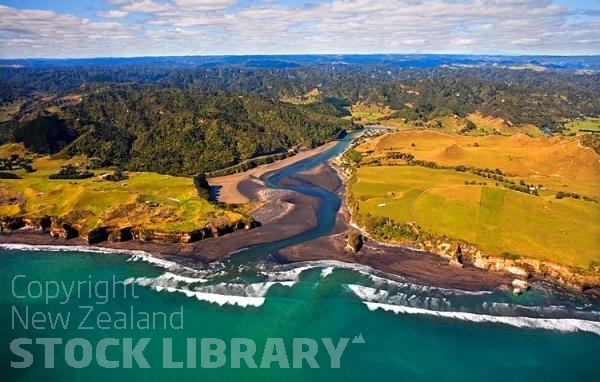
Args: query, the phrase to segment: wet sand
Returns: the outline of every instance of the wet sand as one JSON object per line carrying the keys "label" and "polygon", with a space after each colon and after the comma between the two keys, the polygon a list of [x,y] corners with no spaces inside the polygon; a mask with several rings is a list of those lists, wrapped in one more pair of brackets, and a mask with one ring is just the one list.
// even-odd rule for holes
{"label": "wet sand", "polygon": [[[129,250],[140,250],[155,254],[169,256],[182,256],[192,261],[212,262],[240,249],[291,237],[316,227],[320,200],[294,191],[270,189],[256,177],[324,151],[336,143],[332,143],[302,155],[256,169],[252,174],[237,174],[229,177],[230,190],[221,194],[231,200],[244,200],[263,201],[262,205],[251,213],[263,225],[257,229],[239,231],[219,237],[212,238],[189,244],[159,244],[134,240],[120,243],[101,243],[98,247]],[[422,284],[450,288],[469,290],[493,289],[510,283],[511,279],[500,274],[490,272],[467,265],[463,268],[450,265],[448,260],[437,255],[405,248],[385,246],[374,241],[367,241],[357,255],[345,248],[350,219],[347,207],[343,204],[337,216],[335,226],[330,235],[281,250],[275,256],[282,262],[295,262],[313,260],[336,260],[367,265],[381,271],[398,275]],[[328,162],[310,170],[295,174],[282,180],[282,184],[292,185],[306,182],[335,193],[342,199],[345,188],[344,180]],[[0,234],[0,243],[14,243],[48,245],[86,245],[81,238],[68,240],[54,239],[46,233],[19,230],[8,234]]]}
{"label": "wet sand", "polygon": [[[366,265],[381,271],[404,277],[414,282],[446,288],[454,288],[466,290],[491,290],[504,285],[510,285],[512,279],[499,273],[494,273],[477,268],[469,264],[462,268],[450,264],[449,260],[435,254],[415,250],[408,248],[383,245],[372,240],[367,240],[362,248],[357,254],[346,248],[346,238],[349,231],[350,213],[344,202],[336,218],[336,224],[331,234],[312,241],[289,247],[279,251],[278,256],[283,261],[294,262],[318,260],[335,260]],[[296,174],[294,178],[309,181],[314,184],[320,184],[329,191],[337,193],[342,199],[345,187],[341,179],[331,165],[325,164],[312,171]],[[337,179],[337,184],[331,182],[332,177]]]}
{"label": "wet sand", "polygon": [[214,187],[219,187],[218,200],[222,202],[239,204],[257,200],[251,198],[256,195],[249,194],[240,189],[244,182],[253,182],[264,185],[260,179],[260,177],[269,172],[275,171],[295,163],[323,152],[335,146],[338,142],[334,141],[318,147],[314,149],[301,152],[291,157],[272,163],[259,166],[242,173],[208,179],[210,185]]}

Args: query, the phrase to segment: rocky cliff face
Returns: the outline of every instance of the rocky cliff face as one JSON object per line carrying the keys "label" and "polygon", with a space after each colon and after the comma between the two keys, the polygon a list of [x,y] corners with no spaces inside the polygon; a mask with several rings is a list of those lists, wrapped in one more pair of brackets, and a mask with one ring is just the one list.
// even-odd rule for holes
{"label": "rocky cliff face", "polygon": [[47,232],[54,238],[71,239],[79,236],[91,245],[103,242],[121,242],[132,240],[148,241],[160,244],[175,243],[191,243],[213,237],[221,236],[239,230],[256,228],[261,224],[253,220],[246,222],[237,222],[219,225],[210,223],[202,228],[190,231],[176,232],[167,232],[139,227],[111,227],[103,226],[97,227],[85,233],[81,233],[81,227],[66,221],[62,218],[45,216],[41,218],[0,216],[0,231],[5,232],[21,229],[37,230]]}
{"label": "rocky cliff face", "polygon": [[50,229],[52,224],[52,220],[50,217],[46,216],[36,218],[26,217],[20,217],[4,216],[0,218],[0,231],[10,231],[23,228],[33,230],[45,231]]}
{"label": "rocky cliff face", "polygon": [[574,268],[535,259],[508,259],[487,255],[472,244],[462,243],[447,239],[437,239],[414,243],[410,243],[410,246],[440,255],[449,259],[452,264],[461,265],[465,260],[471,263],[476,267],[492,271],[507,273],[514,277],[513,284],[513,292],[517,295],[529,289],[528,280],[533,277],[544,278],[550,280],[579,291],[600,287],[600,274],[592,272],[582,272]]}
{"label": "rocky cliff face", "polygon": [[79,236],[79,231],[69,223],[64,222],[57,218],[58,219],[53,219],[49,231],[51,236],[55,238],[70,239],[74,238]]}

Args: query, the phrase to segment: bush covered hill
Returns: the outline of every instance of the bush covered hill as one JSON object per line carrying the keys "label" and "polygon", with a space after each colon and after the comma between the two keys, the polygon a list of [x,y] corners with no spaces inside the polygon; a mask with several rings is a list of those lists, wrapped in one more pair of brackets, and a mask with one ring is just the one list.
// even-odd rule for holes
{"label": "bush covered hill", "polygon": [[20,122],[4,124],[4,140],[23,142],[26,148],[34,152],[72,156],[83,154],[97,159],[97,166],[115,165],[128,169],[172,174],[189,175],[221,169],[252,157],[286,151],[294,146],[312,147],[343,135],[345,130],[352,127],[351,122],[337,117],[335,106],[324,104],[317,111],[314,106],[291,105],[254,95],[237,95],[225,93],[205,93],[146,85],[117,85],[109,87],[98,87],[71,103],[57,102],[40,105]]}
{"label": "bush covered hill", "polygon": [[285,151],[295,146],[311,147],[338,136],[351,127],[353,122],[344,119],[351,104],[375,105],[392,111],[386,118],[422,123],[446,116],[466,117],[474,114],[501,119],[509,126],[535,125],[547,133],[559,133],[573,120],[600,116],[600,57],[507,57],[374,55],[369,56],[177,57],[124,59],[59,60],[0,60],[0,143],[22,141],[30,150],[41,153],[84,154],[98,159],[100,165],[118,165],[124,168],[185,175],[216,170],[242,162],[248,158]]}

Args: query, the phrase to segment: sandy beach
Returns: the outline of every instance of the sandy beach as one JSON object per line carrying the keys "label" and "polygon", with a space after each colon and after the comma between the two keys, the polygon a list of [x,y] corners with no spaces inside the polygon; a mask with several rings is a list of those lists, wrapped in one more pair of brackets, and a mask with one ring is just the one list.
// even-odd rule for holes
{"label": "sandy beach", "polygon": [[[320,153],[334,146],[336,141],[278,162],[258,167],[245,173],[211,179],[210,184],[222,186],[220,200],[235,203],[254,201],[263,202],[250,214],[263,225],[251,230],[241,230],[223,236],[208,239],[189,244],[160,244],[133,240],[119,243],[100,243],[97,247],[128,250],[141,250],[157,255],[185,257],[189,261],[213,262],[243,248],[289,238],[316,227],[320,199],[289,190],[273,189],[266,187],[260,176]],[[510,283],[511,279],[500,274],[490,272],[467,265],[463,268],[450,265],[448,260],[437,255],[405,248],[385,246],[369,240],[357,255],[346,249],[346,238],[349,227],[349,212],[344,203],[337,215],[334,230],[327,236],[283,249],[276,254],[276,258],[283,262],[295,262],[311,260],[335,260],[366,265],[381,271],[402,276],[420,283],[447,288],[457,288],[467,290],[493,289]],[[311,184],[337,194],[342,200],[345,187],[344,181],[330,163],[324,163],[312,169],[295,174],[282,180],[281,185]],[[81,238],[67,240],[51,238],[47,233],[19,230],[0,235],[0,243],[14,243],[48,245],[86,245]]]}
{"label": "sandy beach", "polygon": [[214,187],[220,187],[218,195],[218,200],[222,202],[241,204],[257,200],[252,198],[259,196],[240,191],[240,185],[244,182],[252,182],[265,186],[260,177],[269,172],[275,171],[328,150],[336,145],[336,140],[328,143],[311,150],[304,151],[288,158],[254,168],[242,173],[208,179],[210,185]]}
{"label": "sandy beach", "polygon": [[[335,260],[366,265],[381,271],[401,276],[418,283],[423,283],[444,288],[454,288],[468,290],[494,289],[504,285],[509,285],[512,279],[504,275],[483,270],[466,263],[464,269],[451,265],[448,260],[435,254],[414,250],[409,248],[388,246],[380,244],[375,241],[368,240],[358,254],[346,249],[346,239],[349,229],[350,213],[344,202],[337,215],[335,228],[329,235],[307,242],[280,250],[278,255],[283,261],[292,262],[319,260]],[[343,178],[331,165],[327,163],[305,172],[299,173],[282,181],[292,185],[295,179],[301,179],[319,185],[329,191],[337,194],[343,200],[345,185]]]}

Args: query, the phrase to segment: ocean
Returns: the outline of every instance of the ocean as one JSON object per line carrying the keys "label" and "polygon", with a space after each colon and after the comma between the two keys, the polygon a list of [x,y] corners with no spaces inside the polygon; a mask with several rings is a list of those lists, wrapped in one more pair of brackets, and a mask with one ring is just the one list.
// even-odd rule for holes
{"label": "ocean", "polygon": [[[413,282],[363,266],[331,261],[280,264],[272,255],[280,249],[322,236],[332,229],[340,202],[338,196],[308,184],[286,187],[323,199],[316,228],[298,236],[244,250],[211,264],[141,253],[93,248],[0,244],[0,355],[3,381],[152,381],[177,380],[226,381],[362,381],[366,380],[453,381],[600,381],[600,303],[535,282],[531,291],[517,297],[506,291],[467,291],[438,288]],[[285,176],[313,167],[341,152],[350,143],[351,135],[330,151],[271,174],[268,183],[276,188]]]}
{"label": "ocean", "polygon": [[[333,262],[314,262],[291,265],[281,265],[259,262],[253,265],[235,265],[237,272],[230,276],[226,265],[195,269],[142,253],[121,253],[110,251],[87,252],[84,248],[52,248],[21,246],[5,246],[0,252],[0,309],[2,346],[0,352],[4,381],[70,380],[175,380],[180,378],[211,381],[236,380],[411,380],[415,381],[514,380],[541,381],[556,380],[595,381],[600,374],[600,314],[597,307],[575,296],[558,293],[540,286],[527,294],[517,297],[501,292],[467,292],[422,286],[366,268]],[[67,363],[67,341],[80,337],[90,343],[93,353],[89,364],[76,369]],[[249,339],[255,344],[253,369],[242,359],[238,368],[233,368],[232,339]],[[142,353],[149,367],[144,369],[134,360],[130,368],[124,368],[124,338],[134,345],[144,338],[150,338]],[[314,359],[317,369],[301,358],[301,368],[294,368],[298,358],[293,339],[311,339],[317,350]],[[24,360],[11,350],[10,343],[17,338],[29,338],[34,343],[20,346],[31,353],[33,363],[27,368],[12,368],[10,363]],[[214,356],[205,363],[202,357],[201,339],[219,339],[225,346],[221,356]],[[116,338],[119,344],[105,347],[106,360],[119,362],[117,369],[99,366],[97,344],[105,338]],[[59,338],[63,343],[54,345],[54,368],[46,368],[45,346],[34,342],[40,338]],[[347,343],[336,368],[322,338],[337,347],[346,339]],[[172,339],[168,360],[181,363],[182,368],[164,369],[165,339]],[[85,360],[83,346],[75,346],[70,357],[78,361]],[[74,286],[69,297],[66,292],[55,293],[54,283]],[[53,330],[50,323],[59,314],[70,317],[66,328],[60,320]],[[142,322],[140,313],[157,314],[155,321]],[[279,339],[281,346],[271,346],[268,339]],[[193,350],[187,347],[190,337],[197,342]],[[175,322],[164,321],[161,314],[170,319],[174,313]],[[127,316],[125,324],[116,322],[123,315]],[[36,324],[31,320],[38,311]]]}

